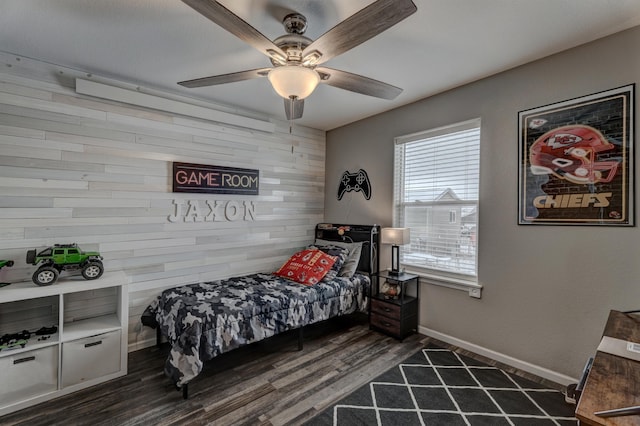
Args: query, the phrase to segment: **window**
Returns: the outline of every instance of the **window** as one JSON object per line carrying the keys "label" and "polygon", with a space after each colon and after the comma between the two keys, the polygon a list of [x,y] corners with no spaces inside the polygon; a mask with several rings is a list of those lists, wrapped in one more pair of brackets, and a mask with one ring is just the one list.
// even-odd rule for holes
{"label": "window", "polygon": [[479,119],[396,138],[395,143],[394,202],[394,227],[410,227],[411,243],[402,248],[401,263],[407,268],[446,282],[476,283],[477,279],[477,228],[479,181],[480,120]]}

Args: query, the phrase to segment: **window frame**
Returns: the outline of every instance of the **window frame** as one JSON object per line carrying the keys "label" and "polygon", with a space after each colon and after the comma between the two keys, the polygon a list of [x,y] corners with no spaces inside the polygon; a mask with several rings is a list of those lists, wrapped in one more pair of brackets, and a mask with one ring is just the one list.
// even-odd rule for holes
{"label": "window frame", "polygon": [[[482,129],[480,117],[473,119],[401,136],[394,138],[393,205],[393,227],[404,227],[404,222],[399,213],[402,205],[403,214],[407,214],[404,210],[404,188],[400,181],[404,181],[404,156],[399,154],[400,149],[405,144],[458,132],[477,128],[479,131],[478,162],[480,162],[480,152]],[[478,250],[479,216],[480,197],[479,192],[475,204],[476,215],[475,232],[475,273],[471,275],[439,270],[404,262],[403,256],[401,256],[401,266],[409,272],[415,273],[421,276],[421,282],[452,288],[465,291],[472,297],[480,298],[482,287],[478,278],[478,261],[479,257]],[[427,205],[437,205],[433,202],[421,203]],[[478,187],[480,179],[480,170],[478,170]],[[456,221],[461,221],[463,217],[456,217]],[[465,205],[470,204],[466,200]],[[398,169],[403,168],[401,173]]]}

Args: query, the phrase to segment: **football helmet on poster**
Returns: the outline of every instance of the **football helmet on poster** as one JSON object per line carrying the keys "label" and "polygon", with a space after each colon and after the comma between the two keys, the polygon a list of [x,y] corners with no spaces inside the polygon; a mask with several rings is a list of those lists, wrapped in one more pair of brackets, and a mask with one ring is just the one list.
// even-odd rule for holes
{"label": "football helmet on poster", "polygon": [[593,184],[609,182],[615,177],[619,162],[615,160],[598,161],[597,154],[604,151],[612,150],[615,146],[609,142],[598,130],[586,125],[568,125],[556,128],[544,134],[533,143],[530,149],[530,171],[535,175],[550,174],[577,184]]}

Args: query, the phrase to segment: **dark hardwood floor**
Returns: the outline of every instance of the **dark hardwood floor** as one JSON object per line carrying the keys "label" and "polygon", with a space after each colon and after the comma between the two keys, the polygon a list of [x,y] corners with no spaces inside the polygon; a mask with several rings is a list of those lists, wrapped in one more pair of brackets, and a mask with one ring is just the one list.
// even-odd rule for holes
{"label": "dark hardwood floor", "polygon": [[301,424],[354,390],[417,351],[429,342],[440,343],[445,347],[456,349],[416,333],[401,342],[368,329],[366,316],[349,316],[305,328],[304,350],[297,351],[297,332],[287,333],[225,354],[206,364],[204,371],[189,384],[189,400],[183,400],[181,392],[176,391],[162,371],[167,349],[148,348],[129,354],[129,371],[127,376],[1,417],[0,425],[206,425],[294,425]]}

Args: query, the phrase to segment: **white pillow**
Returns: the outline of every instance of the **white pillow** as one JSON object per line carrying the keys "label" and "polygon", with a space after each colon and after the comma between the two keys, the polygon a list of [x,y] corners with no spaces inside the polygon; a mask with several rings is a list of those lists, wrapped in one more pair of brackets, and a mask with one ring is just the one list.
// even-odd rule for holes
{"label": "white pillow", "polygon": [[345,248],[349,250],[349,254],[338,274],[338,276],[351,278],[355,273],[357,269],[361,255],[363,242],[349,242],[333,241],[320,239],[316,239],[314,245],[319,246],[331,246],[331,245]]}

